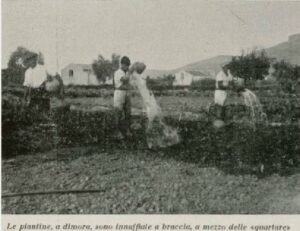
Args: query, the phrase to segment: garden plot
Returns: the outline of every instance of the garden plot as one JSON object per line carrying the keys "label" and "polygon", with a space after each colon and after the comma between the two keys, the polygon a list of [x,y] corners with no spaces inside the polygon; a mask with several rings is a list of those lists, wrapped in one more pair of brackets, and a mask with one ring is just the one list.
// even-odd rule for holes
{"label": "garden plot", "polygon": [[229,175],[213,167],[202,167],[197,163],[176,160],[166,156],[160,151],[156,151],[129,149],[122,149],[118,147],[89,146],[91,147],[78,147],[58,150],[60,156],[65,158],[56,159],[57,153],[53,151],[37,155],[19,156],[13,161],[3,161],[2,187],[3,193],[14,192],[79,189],[79,190],[100,189],[99,193],[57,194],[2,198],[2,212],[12,214],[34,213],[41,214],[79,214],[127,213],[136,214],[150,213],[207,214],[268,214],[272,213],[283,214],[300,213],[300,209],[298,201],[300,193],[300,177],[299,173],[288,176],[280,176],[276,174],[260,179],[254,175]]}
{"label": "garden plot", "polygon": [[[231,104],[227,113],[229,124],[223,129],[214,129],[210,121],[211,117],[207,107],[212,103],[212,98],[190,97],[157,97],[165,113],[165,122],[178,130],[183,142],[172,147],[148,151],[143,127],[146,121],[140,99],[133,97],[133,121],[136,126],[133,139],[125,142],[116,142],[109,136],[114,129],[113,114],[110,98],[79,98],[67,99],[72,107],[57,111],[49,118],[45,118],[47,123],[55,126],[41,127],[37,126],[32,115],[20,112],[17,102],[15,109],[6,104],[3,122],[4,136],[2,142],[4,151],[2,187],[4,194],[43,190],[81,190],[100,189],[99,193],[58,194],[2,198],[3,213],[144,213],[299,213],[299,165],[300,161],[299,128],[296,111],[297,103],[289,99],[293,111],[286,110],[284,116],[280,117],[281,110],[274,106],[273,111],[281,120],[277,127],[270,124],[260,124],[256,130],[238,123],[234,123],[237,112],[244,113],[239,104]],[[268,100],[264,98],[263,106],[268,109]],[[269,122],[276,122],[278,118],[273,116]]]}

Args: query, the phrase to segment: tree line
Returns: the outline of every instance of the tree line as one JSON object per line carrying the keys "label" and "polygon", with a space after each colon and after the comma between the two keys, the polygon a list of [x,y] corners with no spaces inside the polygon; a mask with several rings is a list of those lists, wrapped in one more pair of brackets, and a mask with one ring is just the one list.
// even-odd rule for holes
{"label": "tree line", "polygon": [[[274,73],[272,74],[276,82],[280,87],[283,90],[287,92],[295,92],[299,83],[300,77],[300,66],[291,64],[283,60],[277,60],[268,56],[264,50],[259,51],[254,50],[249,53],[242,52],[241,56],[234,56],[231,61],[227,64],[233,75],[245,79],[246,84],[255,81],[264,79],[268,74],[270,67],[274,67]],[[36,53],[24,47],[18,47],[10,56],[6,70],[2,70],[2,84],[5,85],[12,83],[20,86],[24,80],[24,74],[30,64],[26,63],[26,58]],[[107,77],[112,78],[114,73],[119,67],[120,55],[116,54],[112,54],[112,56],[108,59],[101,55],[100,55],[93,61],[91,65],[93,73],[95,74],[99,82],[105,83]],[[163,90],[172,88],[175,77],[174,75],[165,75],[155,79],[147,78],[147,83],[149,88]],[[191,87],[196,88],[201,87],[201,83],[193,83]],[[203,83],[212,87],[213,83]]]}

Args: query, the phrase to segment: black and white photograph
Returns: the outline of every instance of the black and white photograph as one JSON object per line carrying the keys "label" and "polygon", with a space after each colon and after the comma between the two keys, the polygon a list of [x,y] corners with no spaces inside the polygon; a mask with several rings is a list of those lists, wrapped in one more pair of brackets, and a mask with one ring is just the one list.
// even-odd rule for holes
{"label": "black and white photograph", "polygon": [[[54,214],[189,214],[217,214],[221,215],[234,214],[300,214],[300,1],[266,1],[142,0],[2,0],[1,96],[2,110],[1,194],[2,214]],[[262,229],[255,231],[280,229]]]}

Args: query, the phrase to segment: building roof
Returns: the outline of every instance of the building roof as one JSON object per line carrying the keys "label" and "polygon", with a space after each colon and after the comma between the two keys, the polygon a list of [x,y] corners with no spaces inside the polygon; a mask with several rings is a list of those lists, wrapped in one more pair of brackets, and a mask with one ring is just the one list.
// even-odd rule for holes
{"label": "building roof", "polygon": [[79,64],[72,63],[68,64],[66,67],[62,68],[65,69],[71,66],[72,66],[75,67],[73,66],[79,67],[83,69],[88,69],[92,70],[92,65],[90,64]]}
{"label": "building roof", "polygon": [[83,68],[89,69],[88,68],[92,69],[92,65],[88,64],[75,64],[78,66],[81,66]]}
{"label": "building roof", "polygon": [[208,74],[202,72],[197,70],[188,70],[190,71],[185,71],[193,75],[194,76],[208,76]]}

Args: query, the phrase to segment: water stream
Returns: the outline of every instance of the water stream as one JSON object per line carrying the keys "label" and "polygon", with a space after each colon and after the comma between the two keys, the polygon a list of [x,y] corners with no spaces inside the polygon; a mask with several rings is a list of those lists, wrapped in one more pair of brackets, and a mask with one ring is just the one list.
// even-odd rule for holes
{"label": "water stream", "polygon": [[259,100],[255,94],[251,91],[249,89],[245,89],[242,93],[242,97],[243,95],[245,105],[250,109],[250,117],[252,125],[255,126],[256,123],[265,121],[266,119],[266,115],[263,111],[263,108]]}
{"label": "water stream", "polygon": [[170,146],[179,143],[180,140],[177,129],[167,125],[164,121],[163,113],[160,107],[157,103],[155,98],[153,92],[148,89],[146,83],[146,77],[142,74],[138,74],[137,72],[133,72],[132,77],[132,82],[134,86],[138,89],[143,100],[143,103],[146,110],[146,114],[148,119],[148,122],[146,131],[147,139],[147,143],[149,148],[161,148]]}

